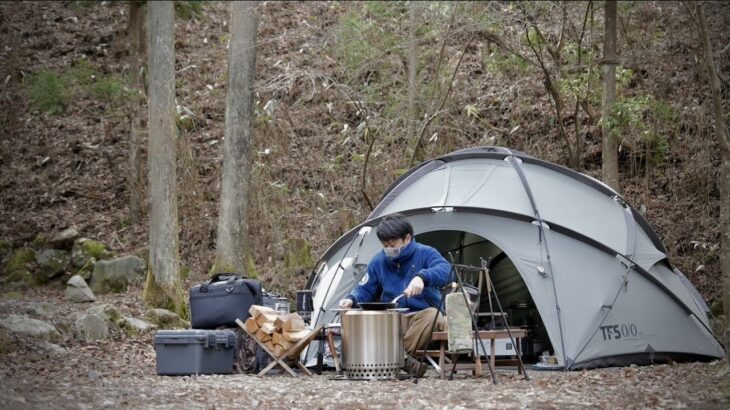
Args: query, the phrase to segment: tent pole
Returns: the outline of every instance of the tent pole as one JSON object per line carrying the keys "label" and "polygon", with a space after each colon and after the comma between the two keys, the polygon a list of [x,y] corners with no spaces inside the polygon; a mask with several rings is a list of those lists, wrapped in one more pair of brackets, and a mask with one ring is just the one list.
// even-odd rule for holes
{"label": "tent pole", "polygon": [[534,213],[534,218],[538,224],[538,228],[540,249],[540,258],[542,263],[542,250],[543,242],[546,253],[547,265],[548,269],[544,276],[549,274],[553,290],[556,307],[556,313],[558,322],[558,326],[560,334],[560,342],[564,364],[567,362],[567,353],[565,349],[564,336],[562,322],[561,308],[558,299],[557,290],[556,290],[554,273],[552,268],[551,259],[547,238],[544,229],[544,223],[541,217],[526,176],[518,160],[513,156],[508,156],[508,160],[519,177]]}

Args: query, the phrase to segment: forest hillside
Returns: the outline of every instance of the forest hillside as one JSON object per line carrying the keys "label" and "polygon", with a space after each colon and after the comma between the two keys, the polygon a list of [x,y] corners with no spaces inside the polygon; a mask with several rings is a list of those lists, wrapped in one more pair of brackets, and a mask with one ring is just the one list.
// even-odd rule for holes
{"label": "forest hillside", "polygon": [[[338,236],[363,219],[388,185],[413,164],[467,146],[502,145],[601,178],[600,77],[603,9],[581,3],[427,3],[414,40],[408,37],[408,14],[404,3],[296,3],[266,2],[259,4],[252,181],[249,203],[250,262],[271,289],[290,294],[303,286],[314,262]],[[120,2],[22,2],[1,4],[3,50],[0,65],[3,80],[0,197],[2,256],[6,263],[18,248],[36,246],[71,225],[118,253],[135,253],[146,258],[147,219],[130,220],[127,179],[130,85],[127,5]],[[710,303],[720,300],[718,146],[712,127],[709,91],[697,29],[684,4],[675,2],[619,3],[617,126],[620,131],[620,171],[623,196],[644,214],[668,248],[671,261],[682,270]],[[212,264],[220,188],[228,32],[228,8],[224,2],[180,2],[176,8],[176,96],[179,130],[178,167],[182,265],[192,282],[206,277]],[[721,73],[728,71],[730,7],[724,2],[707,3],[708,24]],[[407,58],[413,40],[419,53],[415,96],[416,121],[409,121]],[[558,127],[554,106],[539,61],[543,62],[562,98],[562,127]],[[422,143],[414,156],[414,142],[420,134]]]}
{"label": "forest hillside", "polygon": [[[499,386],[460,370],[454,381],[440,381],[432,371],[422,382],[364,383],[330,380],[330,375],[308,378],[229,376],[158,377],[152,330],[191,327],[185,318],[143,302],[144,277],[151,251],[148,205],[137,216],[131,204],[148,193],[147,170],[160,158],[150,157],[145,117],[137,128],[134,113],[147,115],[146,70],[135,70],[129,1],[0,1],[0,358],[0,408],[179,408],[346,408],[575,408],[588,406],[635,408],[726,408],[730,395],[730,368],[725,361],[637,365],[577,372],[533,372],[530,383],[515,368],[499,369]],[[258,1],[251,168],[247,202],[248,224],[247,274],[259,278],[267,290],[293,297],[305,285],[316,262],[336,239],[365,219],[390,184],[414,165],[459,149],[498,145],[602,179],[602,62],[604,39],[604,2],[419,2],[417,14],[412,2],[294,2]],[[616,101],[608,122],[617,137],[620,193],[647,220],[666,246],[671,263],[681,269],[710,305],[719,325],[722,321],[721,237],[719,224],[721,147],[715,131],[712,101],[697,17],[692,2],[618,2]],[[223,161],[231,16],[229,2],[176,1],[174,26],[177,195],[182,291],[207,280],[214,271]],[[721,79],[722,113],[728,113],[730,57],[730,2],[703,2],[709,37]],[[239,359],[248,357],[240,344],[235,371],[245,374]],[[139,151],[139,168],[129,159]],[[137,170],[142,179],[130,183]]]}

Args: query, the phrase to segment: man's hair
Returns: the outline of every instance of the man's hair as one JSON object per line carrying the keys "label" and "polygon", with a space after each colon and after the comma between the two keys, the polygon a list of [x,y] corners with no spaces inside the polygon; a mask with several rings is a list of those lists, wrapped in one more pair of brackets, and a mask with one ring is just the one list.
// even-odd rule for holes
{"label": "man's hair", "polygon": [[378,239],[382,242],[397,239],[405,239],[408,233],[413,237],[413,227],[405,216],[399,213],[396,213],[385,216],[380,222],[376,231]]}

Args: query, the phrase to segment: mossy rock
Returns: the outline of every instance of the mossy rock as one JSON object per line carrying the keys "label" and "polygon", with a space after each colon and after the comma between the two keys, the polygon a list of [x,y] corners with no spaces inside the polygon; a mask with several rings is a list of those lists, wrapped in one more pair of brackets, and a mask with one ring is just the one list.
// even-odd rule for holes
{"label": "mossy rock", "polygon": [[89,314],[97,315],[106,319],[110,323],[119,326],[119,322],[124,320],[124,318],[120,311],[112,305],[108,304],[102,304],[100,305],[92,306],[86,310],[86,313]]}
{"label": "mossy rock", "polygon": [[130,336],[135,336],[143,334],[148,332],[157,328],[157,326],[153,324],[143,320],[132,317],[123,317],[117,324],[119,328]]}
{"label": "mossy rock", "polygon": [[109,259],[114,256],[112,252],[107,249],[103,243],[87,238],[80,238],[74,242],[72,249],[71,258],[73,265],[82,269],[93,265],[96,261]]}
{"label": "mossy rock", "polygon": [[176,314],[166,309],[161,309],[151,309],[147,315],[147,319],[153,324],[162,329],[188,328],[190,326],[189,322],[181,318]]}
{"label": "mossy rock", "polygon": [[127,255],[127,256],[111,260],[102,260],[95,263],[89,286],[95,294],[103,294],[112,292],[117,293],[126,291],[129,286],[140,282],[143,280],[146,267],[143,260],[135,256]]}
{"label": "mossy rock", "polygon": [[83,278],[87,283],[89,282],[92,274],[92,269],[91,271],[93,265],[89,266],[86,266],[80,269],[76,274]]}
{"label": "mossy rock", "polygon": [[32,273],[27,270],[18,270],[13,272],[9,273],[4,277],[2,281],[8,288],[16,290],[23,290],[28,288],[32,286],[36,283],[36,279]]}
{"label": "mossy rock", "polygon": [[46,283],[47,281],[64,273],[70,264],[71,256],[69,252],[55,249],[43,249],[35,253],[35,258],[36,262],[40,268],[40,273],[37,277],[40,283]]}
{"label": "mossy rock", "polygon": [[20,248],[13,253],[5,267],[4,271],[4,275],[14,272],[22,270],[28,270],[31,264],[35,262],[35,251],[31,249],[27,248]]}

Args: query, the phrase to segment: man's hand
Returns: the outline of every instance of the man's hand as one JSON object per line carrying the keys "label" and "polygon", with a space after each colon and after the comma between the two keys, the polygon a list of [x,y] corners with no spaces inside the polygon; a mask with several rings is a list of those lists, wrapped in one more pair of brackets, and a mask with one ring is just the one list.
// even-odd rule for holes
{"label": "man's hand", "polygon": [[350,299],[342,299],[339,303],[340,308],[346,309],[350,309],[352,307],[353,303],[354,302]]}
{"label": "man's hand", "polygon": [[424,287],[424,283],[422,278],[416,275],[411,281],[408,286],[403,293],[408,297],[410,297],[418,295],[422,292]]}

